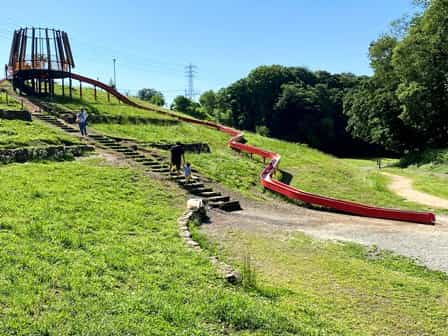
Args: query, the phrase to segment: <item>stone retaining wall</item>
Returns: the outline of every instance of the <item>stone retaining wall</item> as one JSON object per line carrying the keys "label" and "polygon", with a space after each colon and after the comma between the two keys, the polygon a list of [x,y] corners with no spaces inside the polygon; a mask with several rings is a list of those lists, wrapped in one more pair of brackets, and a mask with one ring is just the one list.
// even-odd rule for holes
{"label": "stone retaining wall", "polygon": [[64,146],[59,146],[29,147],[10,149],[0,149],[0,163],[6,164],[16,162],[21,163],[29,161],[50,160],[64,160],[83,155],[86,152],[95,150],[93,146],[85,145]]}
{"label": "stone retaining wall", "polygon": [[30,112],[24,110],[20,111],[0,110],[0,119],[16,120],[31,121],[32,121],[32,118]]}
{"label": "stone retaining wall", "polygon": [[[202,223],[207,217],[206,215],[206,211],[204,207],[199,207],[201,208],[188,209],[178,220],[180,236],[183,238],[188,247],[198,252],[203,251],[201,247],[193,238],[190,230],[190,226],[198,223]],[[229,265],[219,260],[217,256],[210,256],[209,258],[210,262],[214,265],[221,276],[229,282],[233,284],[239,283],[241,280],[241,274],[235,270]]]}

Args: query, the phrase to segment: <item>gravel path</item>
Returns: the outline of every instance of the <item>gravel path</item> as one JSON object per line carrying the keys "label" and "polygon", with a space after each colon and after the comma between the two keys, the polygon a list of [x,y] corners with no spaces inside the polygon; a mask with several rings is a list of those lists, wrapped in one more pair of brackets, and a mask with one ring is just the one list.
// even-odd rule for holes
{"label": "gravel path", "polygon": [[431,269],[448,272],[448,218],[437,216],[438,223],[434,226],[377,219],[359,217],[309,209],[273,199],[269,204],[262,202],[246,201],[242,202],[244,210],[230,214],[217,211],[210,211],[211,225],[204,225],[203,230],[213,239],[227,239],[235,229],[265,234],[280,233],[289,234],[295,231],[299,231],[316,238],[355,242],[365,245],[375,245],[382,249],[390,250],[398,254],[410,257]]}
{"label": "gravel path", "polygon": [[417,203],[435,208],[444,209],[448,209],[448,200],[422,192],[418,191],[414,189],[412,183],[412,179],[405,177],[384,172],[382,174],[387,176],[392,180],[388,187],[391,191],[408,200]]}

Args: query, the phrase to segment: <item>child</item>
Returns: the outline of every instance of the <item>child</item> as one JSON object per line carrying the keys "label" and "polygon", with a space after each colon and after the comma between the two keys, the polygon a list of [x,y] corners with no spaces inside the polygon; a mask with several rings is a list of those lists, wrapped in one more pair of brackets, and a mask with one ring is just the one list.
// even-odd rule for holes
{"label": "child", "polygon": [[186,163],[186,165],[184,167],[184,174],[186,182],[187,183],[189,183],[191,179],[191,167],[190,163]]}

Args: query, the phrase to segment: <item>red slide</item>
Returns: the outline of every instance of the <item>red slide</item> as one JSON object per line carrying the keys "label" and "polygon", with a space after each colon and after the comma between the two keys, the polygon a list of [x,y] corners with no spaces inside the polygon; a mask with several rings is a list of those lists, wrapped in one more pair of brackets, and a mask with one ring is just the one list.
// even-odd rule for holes
{"label": "red slide", "polygon": [[219,124],[176,115],[167,111],[158,110],[135,103],[125,96],[121,94],[111,87],[98,81],[82,76],[76,74],[72,74],[72,78],[100,87],[125,103],[143,109],[153,111],[176,118],[182,121],[201,125],[213,128],[232,136],[228,143],[231,148],[236,150],[261,156],[270,160],[270,162],[263,170],[260,177],[262,185],[266,188],[289,198],[355,215],[377,218],[405,221],[426,224],[434,224],[436,219],[434,213],[391,209],[369,206],[352,202],[335,199],[305,192],[283,183],[272,178],[276,170],[281,158],[279,154],[241,143],[244,134],[240,131]]}

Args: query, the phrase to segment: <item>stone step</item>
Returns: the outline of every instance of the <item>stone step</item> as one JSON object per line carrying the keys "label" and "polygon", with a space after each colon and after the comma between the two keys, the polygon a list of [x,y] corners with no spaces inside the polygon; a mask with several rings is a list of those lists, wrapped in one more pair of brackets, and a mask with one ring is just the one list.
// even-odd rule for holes
{"label": "stone step", "polygon": [[187,183],[185,179],[181,180],[177,180],[177,183],[181,185],[186,189],[201,187],[205,186],[204,185],[203,183],[197,182],[190,180],[191,181]]}
{"label": "stone step", "polygon": [[221,196],[221,194],[222,193],[213,191],[210,191],[206,192],[200,192],[199,195],[205,198],[213,197],[217,196]]}
{"label": "stone step", "polygon": [[209,187],[198,187],[200,188],[196,188],[189,190],[190,192],[191,193],[195,195],[199,195],[204,192],[209,192],[213,191],[213,189]]}
{"label": "stone step", "polygon": [[[144,164],[142,165],[153,167],[162,167],[158,162],[152,161],[145,161],[141,163]],[[146,160],[148,160],[147,158]]]}
{"label": "stone step", "polygon": [[237,211],[242,209],[240,204],[239,201],[233,200],[234,201],[221,202],[223,201],[217,202],[209,202],[209,206],[213,208],[218,208],[225,211]]}
{"label": "stone step", "polygon": [[151,168],[152,172],[160,173],[164,173],[169,172],[169,169],[167,168],[154,168],[156,169],[152,169]]}
{"label": "stone step", "polygon": [[213,197],[209,197],[205,199],[210,203],[225,202],[231,201],[229,196],[215,196]]}

